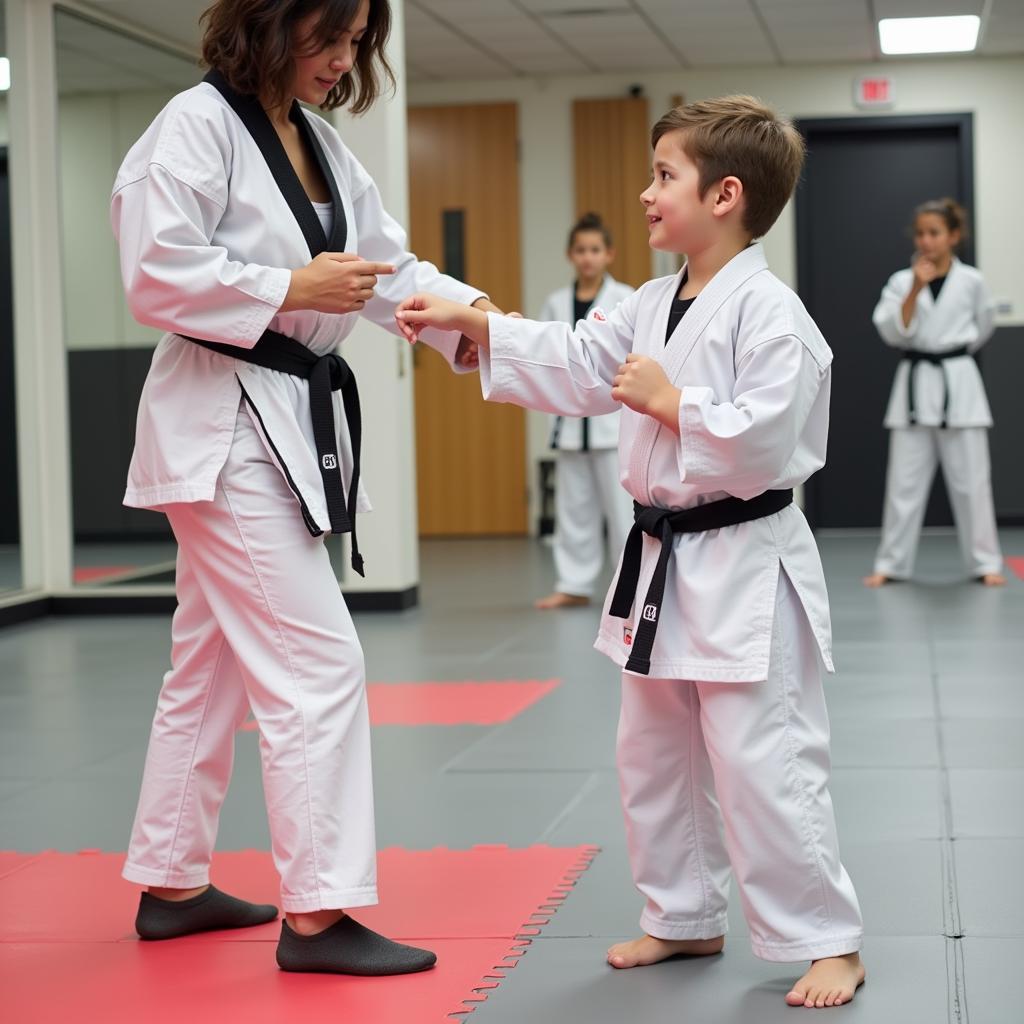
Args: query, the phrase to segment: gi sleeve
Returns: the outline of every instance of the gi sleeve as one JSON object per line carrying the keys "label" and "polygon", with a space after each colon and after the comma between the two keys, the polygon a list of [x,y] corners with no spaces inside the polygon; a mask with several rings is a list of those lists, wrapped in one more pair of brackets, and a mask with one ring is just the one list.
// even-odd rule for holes
{"label": "gi sleeve", "polygon": [[[358,255],[365,260],[393,264],[396,268],[396,273],[379,277],[374,296],[360,311],[363,316],[394,334],[402,336],[395,322],[395,307],[404,299],[417,292],[425,291],[468,305],[487,294],[440,272],[434,264],[421,260],[407,250],[407,237],[405,231],[384,209],[377,186],[361,166],[355,168],[357,178],[361,178],[362,189],[353,200],[358,237]],[[420,331],[420,340],[441,353],[456,372],[467,372],[454,361],[461,334],[429,328]]]}
{"label": "gi sleeve", "polygon": [[119,245],[121,274],[130,311],[140,323],[167,331],[249,348],[254,346],[282,305],[291,282],[291,270],[232,260],[225,248],[210,242],[223,213],[223,204],[177,176],[160,163],[150,163],[143,176],[118,188],[112,197],[111,222]]}
{"label": "gi sleeve", "polygon": [[889,279],[875,308],[872,319],[879,334],[887,345],[903,349],[910,347],[910,343],[917,333],[919,326],[919,307],[916,303],[911,323],[904,327],[902,315],[902,306],[909,293],[910,285],[904,273],[897,273]]}
{"label": "gi sleeve", "polygon": [[788,335],[757,344],[741,357],[730,401],[717,402],[711,387],[683,386],[679,409],[680,436],[677,451],[681,481],[717,484],[716,488],[745,499],[766,491],[786,472],[827,375],[828,365],[822,366],[798,336]]}
{"label": "gi sleeve", "polygon": [[489,352],[481,346],[480,355],[481,386],[485,399],[506,402],[541,411],[570,416],[593,416],[617,411],[621,405],[611,397],[612,384],[619,367],[632,348],[639,291],[609,313],[596,309],[574,327],[561,322],[539,322],[488,314],[490,341]]}
{"label": "gi sleeve", "polygon": [[994,304],[983,278],[979,276],[976,283],[974,314],[978,337],[969,347],[971,352],[977,351],[990,339],[994,331]]}

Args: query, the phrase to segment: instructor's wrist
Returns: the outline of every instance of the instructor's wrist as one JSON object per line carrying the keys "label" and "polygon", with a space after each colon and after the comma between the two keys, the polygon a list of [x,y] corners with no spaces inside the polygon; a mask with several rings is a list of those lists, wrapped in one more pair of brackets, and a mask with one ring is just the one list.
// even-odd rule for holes
{"label": "instructor's wrist", "polygon": [[290,270],[290,283],[283,302],[279,308],[279,312],[285,313],[291,311],[308,309],[312,308],[311,303],[313,296],[310,294],[308,268],[304,267]]}

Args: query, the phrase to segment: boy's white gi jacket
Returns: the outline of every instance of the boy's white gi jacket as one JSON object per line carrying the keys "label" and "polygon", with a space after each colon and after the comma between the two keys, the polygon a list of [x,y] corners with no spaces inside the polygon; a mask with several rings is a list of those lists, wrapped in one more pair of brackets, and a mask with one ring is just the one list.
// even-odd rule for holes
{"label": "boy's white gi jacket", "polygon": [[[589,450],[612,449],[618,446],[619,426],[619,412],[589,418],[587,434]],[[570,285],[557,290],[548,296],[540,311],[539,321],[557,321],[570,324],[575,324],[574,286]],[[551,446],[563,451],[580,451],[583,447],[582,419],[564,416],[560,422],[553,420],[552,429],[555,443]],[[632,287],[616,280],[610,275],[605,275],[602,285],[591,306],[600,308],[607,312],[613,309],[634,291]]]}
{"label": "boy's white gi jacket", "polygon": [[[873,322],[883,340],[892,347],[935,353],[966,347],[973,353],[987,341],[993,332],[993,308],[983,277],[977,269],[954,259],[936,300],[927,286],[918,295],[910,326],[903,326],[902,306],[913,285],[913,269],[907,268],[896,272],[889,280],[873,313]],[[980,372],[974,359],[966,355],[947,360],[941,366],[921,361],[914,369],[914,401],[917,425],[938,427],[942,422],[947,383],[949,391],[949,410],[946,422],[949,427],[991,427],[992,418]],[[910,427],[908,415],[908,384],[909,364],[903,360],[897,369],[884,422],[886,428]]]}
{"label": "boy's white gi jacket", "polygon": [[[168,331],[157,346],[141,398],[125,503],[135,507],[156,507],[169,503],[211,500],[232,439],[242,387],[256,413],[254,420],[306,514],[307,525],[314,534],[330,528],[312,429],[308,381],[213,352],[182,338],[179,334],[251,348],[268,327],[298,340],[320,356],[335,350],[361,315],[396,334],[395,304],[416,291],[429,290],[461,302],[474,302],[482,293],[448,277],[406,251],[406,233],[384,210],[375,183],[324,118],[304,112],[326,155],[342,198],[347,227],[346,250],[366,260],[396,264],[397,274],[379,277],[374,296],[358,314],[330,315],[308,310],[278,313],[290,285],[291,269],[305,266],[311,258],[304,236],[255,140],[218,90],[205,82],[174,97],[125,157],[114,185],[111,214],[129,308],[139,322]],[[333,393],[342,479],[351,480],[351,447],[340,392]],[[452,360],[460,337],[454,332],[422,331],[421,338]],[[361,489],[359,511],[370,507]]]}
{"label": "boy's white gi jacket", "polygon": [[[769,272],[760,243],[736,255],[699,294],[665,347],[665,336],[671,302],[681,286],[682,274],[648,282],[610,313],[595,308],[577,327],[489,316],[490,350],[481,349],[481,378],[485,398],[571,415],[603,414],[620,407],[611,396],[612,379],[630,351],[656,359],[682,393],[679,409],[680,437],[652,418],[622,407],[619,449],[621,482],[638,503],[681,510],[731,495],[745,500],[770,489],[787,489],[802,483],[825,462],[832,353],[797,296]],[[677,535],[650,668],[651,677],[720,681],[754,681],[767,679],[776,589],[781,565],[794,583],[827,668],[832,671],[830,615],[822,566],[810,528],[796,504],[772,516],[720,530]],[[607,601],[595,647],[624,667],[637,616],[657,560],[660,543],[645,535],[638,595],[629,621],[609,616]]]}

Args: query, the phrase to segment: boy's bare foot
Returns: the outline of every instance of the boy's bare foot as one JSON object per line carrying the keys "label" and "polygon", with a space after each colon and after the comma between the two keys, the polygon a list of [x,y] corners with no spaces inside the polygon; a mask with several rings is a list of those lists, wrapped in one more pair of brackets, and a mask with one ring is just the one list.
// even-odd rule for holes
{"label": "boy's bare foot", "polygon": [[569,594],[556,591],[550,595],[535,602],[535,608],[542,610],[549,610],[567,607],[585,606],[590,604],[590,598],[586,596]]}
{"label": "boy's bare foot", "polygon": [[852,953],[844,956],[825,958],[812,962],[810,969],[793,987],[786,997],[787,1005],[815,1008],[838,1006],[852,1000],[857,989],[865,981],[865,971],[858,953]]}
{"label": "boy's bare foot", "polygon": [[607,960],[610,965],[619,969],[625,969],[641,966],[649,966],[676,955],[707,956],[721,953],[724,946],[724,936],[710,939],[680,940],[663,940],[645,934],[639,939],[614,945],[608,951]]}
{"label": "boy's bare foot", "polygon": [[1000,573],[988,573],[980,576],[980,581],[983,585],[991,587],[996,586],[1005,586],[1007,583],[1007,578]]}
{"label": "boy's bare foot", "polygon": [[867,576],[863,579],[863,584],[869,588],[878,588],[890,582],[890,578],[884,574],[875,572]]}

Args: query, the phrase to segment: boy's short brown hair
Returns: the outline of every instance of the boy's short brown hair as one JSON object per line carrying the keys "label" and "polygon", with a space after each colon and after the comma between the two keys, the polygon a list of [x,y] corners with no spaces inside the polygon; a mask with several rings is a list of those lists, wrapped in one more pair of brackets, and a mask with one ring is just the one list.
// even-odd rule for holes
{"label": "boy's short brown hair", "polygon": [[652,148],[667,132],[680,131],[682,148],[699,169],[699,194],[702,199],[711,185],[727,176],[736,176],[743,184],[745,201],[742,224],[755,239],[766,234],[793,193],[803,165],[806,149],[803,138],[789,120],[778,117],[774,111],[755,97],[744,95],[732,95],[678,106],[666,114],[652,128]]}

